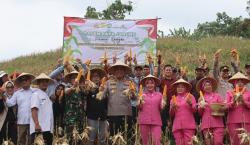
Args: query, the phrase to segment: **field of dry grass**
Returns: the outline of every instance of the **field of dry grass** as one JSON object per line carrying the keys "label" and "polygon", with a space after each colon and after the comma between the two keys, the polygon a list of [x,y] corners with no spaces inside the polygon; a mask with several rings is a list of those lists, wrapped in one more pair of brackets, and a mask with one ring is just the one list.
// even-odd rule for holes
{"label": "field of dry grass", "polygon": [[[181,59],[181,66],[187,66],[191,75],[195,67],[198,62],[198,56],[201,54],[206,54],[209,64],[211,67],[213,55],[217,49],[222,49],[222,59],[221,57],[222,64],[230,64],[230,51],[233,47],[238,49],[240,54],[241,68],[246,62],[250,63],[250,40],[242,39],[231,37],[217,37],[213,38],[205,38],[198,41],[179,38],[170,38],[158,39],[157,44],[157,48],[161,50],[165,63],[175,64],[175,58],[178,54]],[[44,72],[49,73],[56,65],[58,60],[62,55],[62,49],[55,49],[57,50],[47,52],[45,53],[33,54],[16,58],[15,59],[3,62],[0,62],[0,70],[4,70],[10,73],[15,70],[18,72],[28,72],[32,73],[36,75],[40,73],[40,72]]]}

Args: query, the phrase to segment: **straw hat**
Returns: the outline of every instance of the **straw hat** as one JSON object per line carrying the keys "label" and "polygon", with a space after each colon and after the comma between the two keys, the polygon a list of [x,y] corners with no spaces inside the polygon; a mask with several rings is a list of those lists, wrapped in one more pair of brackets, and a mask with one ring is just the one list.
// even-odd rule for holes
{"label": "straw hat", "polygon": [[190,91],[192,87],[192,85],[188,82],[182,78],[180,78],[180,79],[176,81],[176,82],[171,85],[175,88],[176,88],[178,84],[184,84],[186,87],[188,91]]}
{"label": "straw hat", "polygon": [[208,77],[205,77],[199,80],[196,85],[196,90],[199,92],[202,88],[202,84],[203,86],[204,81],[208,81],[212,83],[212,88],[214,92],[216,90],[218,85],[217,80],[211,77],[207,76]]}
{"label": "straw hat", "polygon": [[[7,90],[5,89],[11,86],[14,88],[14,83],[11,81],[7,81],[2,85],[2,89],[5,91]],[[10,84],[10,85],[9,86],[9,84]]]}
{"label": "straw hat", "polygon": [[103,69],[99,68],[94,68],[90,70],[91,74],[96,73],[102,78],[106,75],[105,71]]}
{"label": "straw hat", "polygon": [[4,71],[0,71],[0,78],[1,78],[6,75],[8,74]]}
{"label": "straw hat", "polygon": [[119,68],[124,68],[125,69],[125,73],[130,73],[131,72],[131,68],[126,64],[120,61],[117,61],[116,63],[111,66],[108,70],[109,73],[112,74],[113,74],[116,69]]}
{"label": "straw hat", "polygon": [[36,77],[35,76],[29,73],[23,73],[25,72],[21,73],[16,79],[15,82],[20,82],[20,79],[24,77],[30,77],[28,78],[32,80]]}
{"label": "straw hat", "polygon": [[38,85],[38,80],[47,80],[50,82],[48,83],[53,83],[53,80],[48,76],[44,73],[42,73],[34,79],[32,83],[35,85]]}
{"label": "straw hat", "polygon": [[145,85],[146,80],[149,79],[153,79],[157,87],[160,83],[160,80],[156,77],[150,74],[148,75],[142,79],[140,83],[143,85]]}
{"label": "straw hat", "polygon": [[240,72],[237,73],[231,77],[228,81],[228,82],[233,84],[235,82],[233,81],[239,80],[243,80],[245,84],[249,83],[250,81],[245,75]]}
{"label": "straw hat", "polygon": [[[67,83],[69,81],[71,76],[73,75],[77,75],[78,73],[79,72],[75,70],[69,73],[64,76],[64,79]],[[83,73],[81,77],[84,77]]]}

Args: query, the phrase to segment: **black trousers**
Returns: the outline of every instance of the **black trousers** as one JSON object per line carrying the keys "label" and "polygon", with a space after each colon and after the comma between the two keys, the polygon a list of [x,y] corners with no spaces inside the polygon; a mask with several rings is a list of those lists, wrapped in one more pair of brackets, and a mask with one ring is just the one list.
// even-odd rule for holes
{"label": "black trousers", "polygon": [[[128,136],[127,137],[128,145],[133,141],[131,141],[133,129],[132,126],[132,117],[130,116],[109,116],[108,119],[110,131],[110,136],[113,136],[119,132],[125,133],[124,135]],[[125,131],[125,126],[126,124],[127,132],[125,132]]]}
{"label": "black trousers", "polygon": [[[45,131],[47,132],[41,132],[42,136],[43,134],[43,138],[44,140],[46,145],[52,145],[53,140],[53,136],[51,132],[49,131]],[[34,133],[32,134],[31,135],[31,142],[33,145],[36,135],[40,134],[38,133]]]}
{"label": "black trousers", "polygon": [[2,144],[3,140],[5,140],[5,141],[9,139],[11,139],[11,141],[15,144],[17,144],[17,126],[16,122],[14,122],[8,121],[10,122],[5,121],[2,128],[0,132],[0,145]]}

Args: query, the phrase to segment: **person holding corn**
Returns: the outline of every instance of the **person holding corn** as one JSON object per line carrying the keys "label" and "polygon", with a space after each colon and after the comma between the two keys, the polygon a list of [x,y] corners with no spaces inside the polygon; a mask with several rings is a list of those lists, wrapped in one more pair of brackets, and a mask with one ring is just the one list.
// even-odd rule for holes
{"label": "person holding corn", "polygon": [[196,126],[194,116],[195,111],[196,113],[196,102],[195,98],[190,92],[192,85],[183,79],[182,78],[173,83],[173,88],[177,89],[176,90],[176,96],[174,95],[171,100],[170,103],[170,115],[174,118],[173,121],[173,127],[172,131],[174,136],[176,145],[189,145],[191,141],[191,139],[194,135],[196,130]]}
{"label": "person holding corn", "polygon": [[[144,86],[145,90],[143,94],[138,93],[140,96],[138,108],[139,108],[139,115],[138,122],[140,126],[140,131],[142,139],[142,144],[145,145],[152,144],[157,145],[161,145],[160,141],[161,137],[161,128],[162,124],[161,115],[161,111],[164,107],[166,105],[166,101],[164,100],[163,96],[160,92],[156,91],[156,87],[160,84],[160,80],[154,76],[153,75],[149,75],[147,76],[141,80],[141,84]],[[142,87],[140,87],[140,92],[142,92]]]}
{"label": "person holding corn", "polygon": [[242,131],[241,129],[245,130],[246,132],[250,132],[250,91],[248,90],[246,86],[250,81],[245,75],[239,72],[232,77],[227,81],[232,84],[233,84],[234,88],[233,90],[229,90],[227,93],[227,105],[228,109],[227,124],[231,143],[234,145],[240,145],[240,140],[238,136],[241,132]]}
{"label": "person holding corn", "polygon": [[[217,88],[217,82],[214,78],[210,77],[204,77],[198,82],[196,88],[198,93],[199,92],[200,92],[200,96],[198,106],[198,111],[201,116],[201,129],[205,140],[205,144],[208,145],[212,144],[215,145],[223,145],[224,128],[223,119],[225,109],[226,109],[222,99],[220,95],[219,94],[215,92]],[[213,106],[217,106],[218,110],[213,110]]]}

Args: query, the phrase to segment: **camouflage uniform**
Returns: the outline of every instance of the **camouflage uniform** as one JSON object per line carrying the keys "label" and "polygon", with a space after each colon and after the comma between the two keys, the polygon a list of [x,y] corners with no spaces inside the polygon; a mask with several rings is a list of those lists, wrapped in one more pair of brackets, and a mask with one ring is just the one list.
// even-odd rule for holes
{"label": "camouflage uniform", "polygon": [[79,91],[81,92],[73,92],[72,94],[68,95],[65,96],[65,107],[64,122],[66,129],[67,134],[71,134],[74,127],[75,126],[79,133],[83,131],[84,120],[85,114],[84,107],[86,103],[86,96],[83,92]]}

